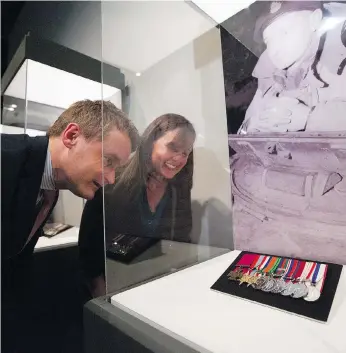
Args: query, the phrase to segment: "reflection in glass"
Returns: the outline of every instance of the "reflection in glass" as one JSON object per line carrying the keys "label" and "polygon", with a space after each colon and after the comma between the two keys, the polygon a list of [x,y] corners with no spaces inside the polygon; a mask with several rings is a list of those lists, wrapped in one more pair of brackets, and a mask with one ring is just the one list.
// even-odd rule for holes
{"label": "reflection in glass", "polygon": [[3,87],[4,90],[2,98],[1,130],[0,131],[1,133],[12,134],[20,134],[24,133],[24,129],[26,120],[27,109],[26,105],[27,79],[27,64],[25,61],[20,68],[20,79],[16,86],[16,93],[9,89],[11,85],[13,85],[13,80],[9,83],[7,87]]}
{"label": "reflection in glass", "polygon": [[[141,148],[134,154],[128,167],[133,166],[139,155],[146,154],[135,167],[117,175],[118,179],[114,187],[105,189],[104,221],[106,244],[92,246],[93,254],[85,264],[88,268],[97,262],[101,264],[102,260],[96,260],[96,254],[107,255],[106,266],[90,269],[90,275],[98,272],[104,282],[106,276],[108,293],[119,291],[197,263],[226,252],[232,247],[232,228],[226,120],[224,101],[220,31],[211,17],[206,15],[192,4],[185,2],[139,2],[102,2],[102,35],[103,61],[119,67],[125,76],[126,87],[122,92],[122,108],[129,116],[145,139],[148,129],[156,118],[168,112],[185,117],[190,121],[196,131],[193,152],[188,159],[191,163],[191,173],[188,178],[182,169],[175,179],[165,175],[170,181],[167,187],[151,195],[150,186],[145,178],[154,170],[145,170],[147,162],[163,174],[174,172],[175,164],[160,166],[159,141],[152,152],[154,141],[148,144],[150,148],[140,152]],[[95,224],[102,221],[102,195],[98,205],[95,199],[86,205],[82,222],[89,219],[87,233],[94,238],[101,231]],[[169,133],[161,139],[168,145]],[[179,175],[185,175],[185,181],[178,183]],[[104,71],[103,79],[109,78]],[[173,182],[177,178],[178,186]]]}
{"label": "reflection in glass", "polygon": [[128,164],[121,173],[115,187],[107,195],[109,209],[107,219],[107,246],[112,240],[111,230],[116,233],[190,242],[189,233],[192,227],[191,210],[191,193],[193,169],[193,158],[192,153],[195,136],[195,132],[191,123],[183,117],[175,114],[166,114],[154,120],[144,132],[139,146]]}
{"label": "reflection in glass", "polygon": [[[144,132],[138,147],[127,164],[117,172],[116,185],[105,189],[105,208],[106,250],[108,258],[127,263],[133,260],[147,250],[161,239],[168,239],[172,241],[190,242],[190,233],[192,228],[191,195],[193,168],[193,146],[196,135],[192,124],[185,118],[176,114],[165,114],[153,121]],[[82,262],[84,266],[84,271],[91,282],[91,288],[100,287],[104,279],[103,254],[103,244],[102,193],[98,193],[93,200],[87,202],[83,215],[80,236]],[[98,289],[94,290],[99,293]]]}

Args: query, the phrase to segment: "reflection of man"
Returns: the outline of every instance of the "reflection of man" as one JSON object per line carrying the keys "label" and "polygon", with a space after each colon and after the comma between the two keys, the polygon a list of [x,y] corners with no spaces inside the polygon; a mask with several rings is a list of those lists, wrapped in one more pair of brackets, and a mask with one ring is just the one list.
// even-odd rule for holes
{"label": "reflection of man", "polygon": [[[58,197],[58,189],[68,189],[78,196],[88,199],[92,199],[96,191],[104,184],[114,183],[116,166],[127,160],[130,154],[132,141],[136,140],[136,130],[127,117],[110,102],[94,101],[81,101],[74,104],[61,115],[49,130],[47,136],[31,137],[24,135],[1,135],[1,159],[2,163],[1,174],[2,181],[1,190],[2,211],[1,215],[2,225],[1,230],[2,252],[2,290],[3,306],[6,310],[3,327],[11,331],[2,335],[12,346],[16,341],[10,336],[19,337],[19,325],[24,315],[16,316],[14,310],[18,310],[14,294],[26,295],[19,289],[26,277],[24,272],[38,239],[42,233],[42,228],[53,209]],[[10,352],[11,348],[7,347],[4,351]]]}
{"label": "reflection of man", "polygon": [[238,133],[259,132],[316,131],[335,131],[346,130],[346,71],[345,67],[346,49],[344,39],[345,34],[346,5],[340,4],[329,4],[328,10],[318,1],[289,1],[285,2],[273,2],[270,6],[270,13],[258,20],[255,35],[264,41],[267,48],[261,56],[252,75],[258,79],[258,89],[254,98],[247,111],[245,119]]}

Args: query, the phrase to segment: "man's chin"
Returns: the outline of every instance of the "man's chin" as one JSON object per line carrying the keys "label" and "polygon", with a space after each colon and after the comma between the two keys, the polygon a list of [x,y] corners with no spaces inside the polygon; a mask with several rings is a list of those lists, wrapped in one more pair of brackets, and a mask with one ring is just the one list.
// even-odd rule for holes
{"label": "man's chin", "polygon": [[75,195],[79,197],[84,199],[89,200],[93,199],[95,195],[95,192],[91,190],[87,192],[79,190],[76,190],[72,191],[74,195]]}
{"label": "man's chin", "polygon": [[84,196],[80,196],[83,198],[87,200],[92,200],[94,198],[95,194],[95,192],[93,191],[87,194],[84,194]]}

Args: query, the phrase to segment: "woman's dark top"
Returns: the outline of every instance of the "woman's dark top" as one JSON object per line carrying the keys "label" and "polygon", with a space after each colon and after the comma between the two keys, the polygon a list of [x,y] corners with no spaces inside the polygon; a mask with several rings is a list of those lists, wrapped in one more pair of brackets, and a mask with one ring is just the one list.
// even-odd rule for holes
{"label": "woman's dark top", "polygon": [[[156,208],[155,214],[151,212],[146,196],[145,188],[137,197],[130,201],[128,194],[125,189],[121,189],[113,186],[105,188],[105,233],[106,243],[108,243],[118,234],[124,234],[147,237],[153,237],[161,239],[170,239],[175,241],[190,242],[190,234],[192,227],[191,200],[190,189],[186,186],[179,187],[169,185],[164,196]],[[83,211],[79,235],[79,244],[80,258],[83,271],[86,277],[91,279],[103,274],[105,262],[104,253],[104,232],[102,190],[99,190],[93,199],[87,202]]]}
{"label": "woman's dark top", "polygon": [[148,237],[156,237],[156,230],[159,224],[164,210],[169,197],[168,192],[165,192],[163,196],[157,205],[154,213],[151,209],[147,197],[146,188],[143,188],[138,198],[138,206],[140,214],[141,222],[144,229],[143,230]]}

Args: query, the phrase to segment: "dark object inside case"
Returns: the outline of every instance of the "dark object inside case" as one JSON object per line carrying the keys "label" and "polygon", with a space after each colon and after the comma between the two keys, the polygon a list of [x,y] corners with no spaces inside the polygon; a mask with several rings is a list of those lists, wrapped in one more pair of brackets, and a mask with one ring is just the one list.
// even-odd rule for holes
{"label": "dark object inside case", "polygon": [[[323,262],[328,265],[328,269],[322,293],[319,299],[314,302],[308,302],[301,299],[295,299],[290,297],[286,297],[279,294],[268,293],[248,287],[245,285],[239,287],[239,282],[229,280],[227,276],[235,267],[239,260],[244,254],[253,252],[243,251],[214,284],[211,289],[235,296],[266,305],[302,316],[304,316],[318,321],[327,322],[337,288],[342,269],[341,265],[334,264]],[[301,260],[308,261],[307,259],[299,259]],[[271,255],[267,254],[262,254],[265,255]]]}
{"label": "dark object inside case", "polygon": [[108,258],[125,263],[129,263],[148,249],[159,241],[161,239],[154,238],[140,237],[129,235],[119,234],[114,238],[107,245],[106,254]]}

